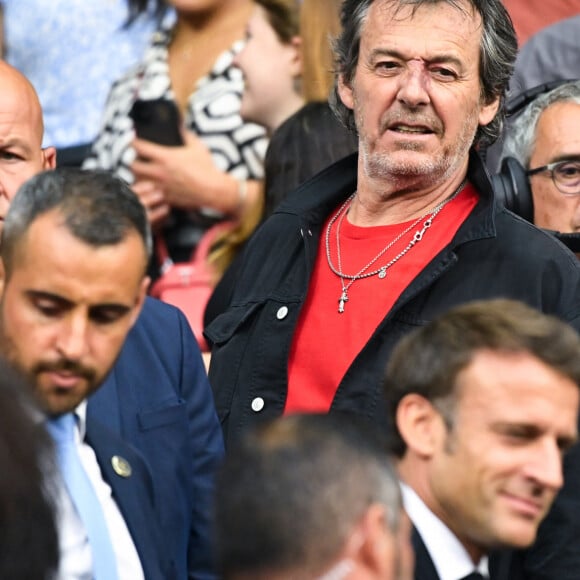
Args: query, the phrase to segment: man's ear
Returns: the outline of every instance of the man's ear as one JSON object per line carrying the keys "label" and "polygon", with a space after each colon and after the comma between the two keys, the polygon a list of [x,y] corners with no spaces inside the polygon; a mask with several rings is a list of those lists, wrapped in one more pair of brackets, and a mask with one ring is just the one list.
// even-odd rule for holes
{"label": "man's ear", "polygon": [[424,458],[429,458],[434,452],[437,446],[438,434],[441,428],[442,418],[430,402],[419,394],[412,393],[403,397],[397,406],[396,421],[398,429],[409,450]]}
{"label": "man's ear", "polygon": [[298,36],[293,36],[289,44],[292,50],[290,65],[290,70],[293,77],[297,78],[301,76],[303,71],[302,44],[302,39]]}
{"label": "man's ear", "polygon": [[350,109],[354,109],[354,101],[353,92],[351,84],[346,82],[343,74],[341,73],[338,78],[338,83],[337,85],[338,93],[342,102],[346,107]]}
{"label": "man's ear", "polygon": [[498,111],[500,103],[500,98],[498,97],[487,104],[483,103],[480,109],[478,118],[478,122],[480,126],[485,126],[489,124],[495,117]]}
{"label": "man's ear", "polygon": [[55,147],[47,147],[42,149],[42,154],[43,158],[42,165],[43,170],[51,170],[55,168],[57,159],[56,158],[56,151]]}
{"label": "man's ear", "polygon": [[345,553],[346,558],[355,564],[357,569],[364,570],[369,577],[384,578],[394,577],[394,571],[396,560],[396,543],[395,538],[388,524],[387,507],[378,503],[369,506],[358,523],[346,546]]}

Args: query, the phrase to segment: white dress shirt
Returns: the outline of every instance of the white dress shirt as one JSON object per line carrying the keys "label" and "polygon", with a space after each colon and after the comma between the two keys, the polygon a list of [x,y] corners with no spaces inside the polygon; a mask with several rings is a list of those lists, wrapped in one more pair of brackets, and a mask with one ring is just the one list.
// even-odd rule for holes
{"label": "white dress shirt", "polygon": [[401,482],[401,488],[405,510],[422,539],[432,560],[440,580],[458,580],[475,571],[480,572],[485,578],[489,578],[488,563],[488,557],[484,555],[476,567],[462,544],[446,525],[430,510],[412,488]]}
{"label": "white dress shirt", "polygon": [[[104,480],[93,449],[85,442],[86,424],[86,400],[76,409],[77,425],[75,432],[75,441],[82,464],[94,488],[104,513],[112,545],[115,553],[119,580],[144,580],[144,575],[138,554],[124,519],[113,497],[111,488]],[[60,565],[57,580],[92,580],[92,555],[86,531],[76,511],[63,482],[58,481],[57,514],[57,525],[59,532]]]}

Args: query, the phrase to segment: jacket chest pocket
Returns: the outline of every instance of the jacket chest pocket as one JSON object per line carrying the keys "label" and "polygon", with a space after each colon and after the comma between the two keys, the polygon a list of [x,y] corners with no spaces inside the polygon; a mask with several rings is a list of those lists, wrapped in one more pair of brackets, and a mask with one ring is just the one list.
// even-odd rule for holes
{"label": "jacket chest pocket", "polygon": [[254,303],[246,305],[233,307],[216,318],[204,332],[212,347],[212,358],[209,371],[209,378],[213,391],[218,418],[223,425],[229,414],[238,383],[244,377],[240,377],[240,368],[245,357],[252,356],[250,338],[252,330],[256,323],[258,316],[264,305],[263,303]]}

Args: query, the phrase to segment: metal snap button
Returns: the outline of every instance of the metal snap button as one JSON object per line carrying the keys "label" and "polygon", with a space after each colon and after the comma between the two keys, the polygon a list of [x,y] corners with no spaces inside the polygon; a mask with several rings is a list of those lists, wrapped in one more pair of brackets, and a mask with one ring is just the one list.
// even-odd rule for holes
{"label": "metal snap button", "polygon": [[264,399],[260,397],[257,397],[253,399],[251,403],[251,407],[254,412],[259,412],[263,409],[265,404]]}
{"label": "metal snap button", "polygon": [[279,308],[276,315],[278,320],[280,320],[284,319],[287,315],[289,311],[289,310],[287,306],[283,306]]}

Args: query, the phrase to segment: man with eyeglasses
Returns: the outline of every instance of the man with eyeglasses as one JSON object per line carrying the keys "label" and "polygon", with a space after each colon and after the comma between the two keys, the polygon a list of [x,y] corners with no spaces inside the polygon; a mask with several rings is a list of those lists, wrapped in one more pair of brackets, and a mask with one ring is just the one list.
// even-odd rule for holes
{"label": "man with eyeglasses", "polygon": [[513,156],[525,168],[532,194],[534,209],[534,224],[542,228],[566,234],[580,233],[580,80],[563,84],[533,100],[515,120],[504,140],[503,157]]}

